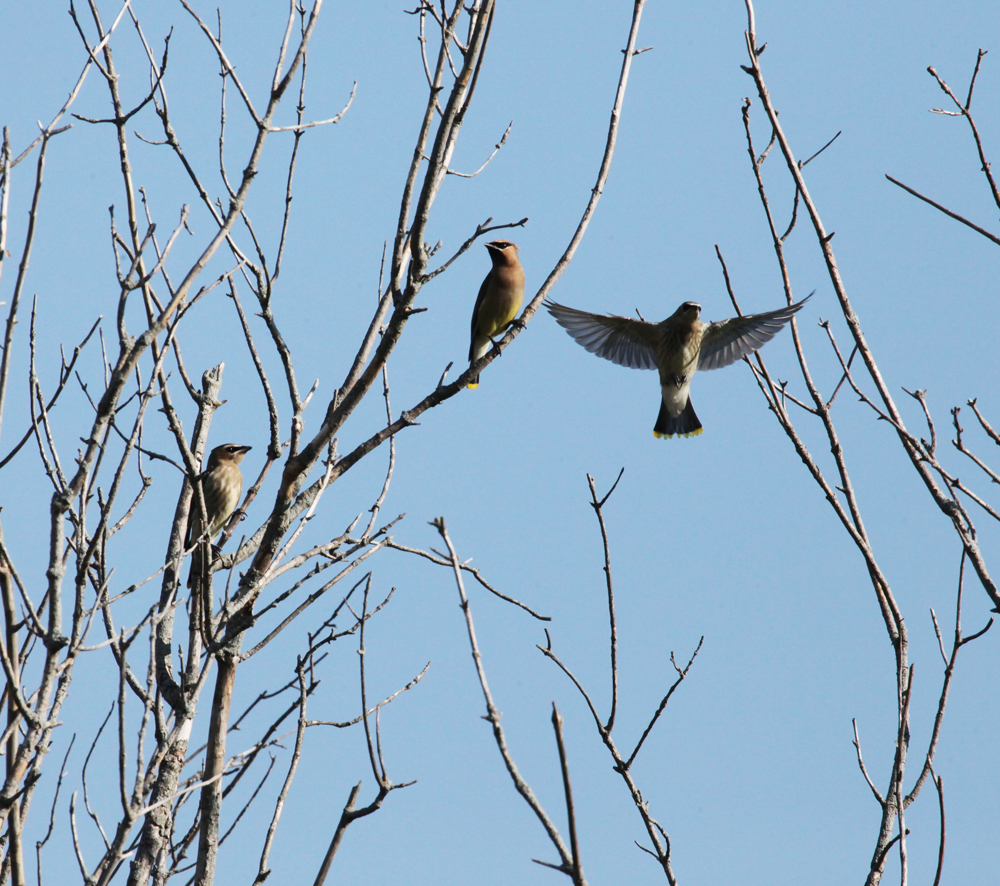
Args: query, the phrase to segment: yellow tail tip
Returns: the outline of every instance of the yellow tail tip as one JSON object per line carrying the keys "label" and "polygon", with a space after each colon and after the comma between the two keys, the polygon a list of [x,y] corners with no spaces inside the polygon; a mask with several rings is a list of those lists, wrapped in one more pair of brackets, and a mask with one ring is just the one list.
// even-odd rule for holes
{"label": "yellow tail tip", "polygon": [[670,439],[674,437],[682,438],[688,438],[700,435],[703,433],[703,428],[699,428],[696,430],[688,433],[676,434],[663,434],[654,430],[654,437],[658,439]]}
{"label": "yellow tail tip", "polygon": [[471,389],[475,389],[479,386],[478,382],[474,383],[471,383],[467,384],[467,388]]}

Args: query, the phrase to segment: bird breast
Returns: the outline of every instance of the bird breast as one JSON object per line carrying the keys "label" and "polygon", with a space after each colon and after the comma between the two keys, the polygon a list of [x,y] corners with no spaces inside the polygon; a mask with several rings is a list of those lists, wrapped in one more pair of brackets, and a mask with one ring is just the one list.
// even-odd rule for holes
{"label": "bird breast", "polygon": [[503,267],[493,269],[488,291],[480,306],[477,322],[478,331],[481,335],[492,337],[507,327],[516,315],[523,299],[524,283],[523,270]]}
{"label": "bird breast", "polygon": [[492,272],[495,283],[505,290],[513,290],[517,292],[519,297],[523,296],[525,278],[523,269],[515,256],[515,264],[508,261],[493,266]]}
{"label": "bird breast", "polygon": [[657,355],[657,363],[660,371],[661,385],[665,388],[671,383],[676,391],[677,386],[674,377],[686,379],[684,403],[686,403],[686,391],[689,386],[691,377],[696,370],[705,324],[698,321],[691,325],[679,326],[668,321],[663,324]]}

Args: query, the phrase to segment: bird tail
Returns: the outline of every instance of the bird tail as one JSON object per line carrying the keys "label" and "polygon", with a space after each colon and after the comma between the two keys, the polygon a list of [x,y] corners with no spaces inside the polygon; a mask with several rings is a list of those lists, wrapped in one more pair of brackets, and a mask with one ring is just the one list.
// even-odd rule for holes
{"label": "bird tail", "polygon": [[689,437],[701,434],[703,429],[689,398],[685,407],[677,416],[671,416],[667,409],[666,405],[662,400],[658,417],[654,429],[655,438],[666,439],[676,436]]}
{"label": "bird tail", "polygon": [[[482,357],[486,353],[492,341],[487,337],[474,334],[470,347],[469,360],[471,364]],[[468,380],[467,387],[471,389],[477,388],[479,383],[479,374],[477,373]]]}

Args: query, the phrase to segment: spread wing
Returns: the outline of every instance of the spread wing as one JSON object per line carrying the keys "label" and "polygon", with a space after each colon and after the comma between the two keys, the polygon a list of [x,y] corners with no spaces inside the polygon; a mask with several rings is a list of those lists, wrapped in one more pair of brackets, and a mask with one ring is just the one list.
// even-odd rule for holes
{"label": "spread wing", "polygon": [[615,315],[600,315],[582,311],[548,301],[544,304],[557,321],[577,343],[593,354],[629,368],[656,369],[655,353],[656,325]]}
{"label": "spread wing", "polygon": [[710,323],[703,334],[697,370],[710,370],[724,367],[758,350],[775,336],[813,294],[798,303],[772,311],[728,319]]}

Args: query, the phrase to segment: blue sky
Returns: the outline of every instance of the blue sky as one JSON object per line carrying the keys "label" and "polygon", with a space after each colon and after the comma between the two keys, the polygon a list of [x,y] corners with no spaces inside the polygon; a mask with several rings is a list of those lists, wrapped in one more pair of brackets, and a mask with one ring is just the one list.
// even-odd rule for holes
{"label": "blue sky", "polygon": [[[439,546],[428,520],[444,514],[455,546],[497,587],[550,616],[553,647],[608,710],[608,632],[600,537],[588,500],[587,472],[602,492],[626,469],[607,509],[620,638],[618,743],[631,747],[672,679],[671,650],[684,661],[704,634],[702,653],[642,752],[633,774],[672,840],[674,869],[681,884],[863,882],[877,834],[878,810],[856,766],[851,719],[857,719],[869,772],[884,790],[896,733],[892,654],[863,563],[767,408],[746,365],[696,376],[692,396],[706,432],[694,440],[656,441],[657,377],[594,359],[541,311],[473,390],[459,394],[397,437],[397,465],[383,515],[408,514],[393,532],[402,545]],[[891,185],[887,172],[994,231],[998,220],[964,120],[927,113],[949,101],[925,70],[930,64],[964,97],[979,46],[988,49],[972,105],[990,158],[1000,143],[1000,16],[990,2],[782,3],[757,4],[763,71],[793,148],[802,159],[842,134],[805,172],[852,300],[883,373],[914,433],[926,435],[917,406],[900,389],[925,389],[946,450],[951,407],[972,398],[998,427],[996,246]],[[710,321],[732,314],[714,247],[719,244],[744,311],[778,308],[784,296],[746,151],[740,104],[748,94],[758,151],[769,136],[746,64],[742,3],[663,4],[646,6],[630,83],[612,172],[585,241],[552,296],[571,306],[659,320],[692,298]],[[534,817],[513,790],[491,739],[450,572],[389,550],[372,559],[374,593],[397,592],[366,635],[371,695],[388,695],[432,661],[425,680],[383,712],[383,747],[393,780],[419,780],[348,831],[332,875],[347,883],[548,883],[561,876],[530,861],[556,859]],[[320,380],[306,432],[315,432],[329,396],[345,375],[375,305],[383,241],[390,239],[425,96],[415,17],[381,2],[325,6],[309,57],[307,117],[337,113],[358,81],[355,103],[339,125],[308,132],[300,148],[291,234],[273,306],[303,387]],[[513,232],[533,295],[569,241],[597,175],[632,5],[500,3],[476,97],[451,165],[462,172],[478,168],[512,120],[510,140],[477,179],[448,178],[435,207],[427,237],[449,255],[482,221],[531,221]],[[545,640],[539,623],[468,584],[485,664],[516,763],[566,833],[549,705],[556,701],[564,720],[588,882],[659,883],[663,873],[632,841],[647,839],[574,688],[534,647]],[[907,620],[915,672],[909,787],[928,739],[943,670],[928,610],[951,632],[960,547],[885,424],[843,390],[834,414],[874,547]],[[113,318],[116,290],[106,207],[123,202],[112,129],[78,122],[49,146],[41,221],[27,288],[38,297],[40,380],[52,388],[61,344],[71,348],[100,313]],[[998,639],[991,633],[962,651],[937,758],[949,809],[944,883],[984,882],[996,869]],[[18,152],[62,103],[84,59],[65,7],[48,2],[7,8],[0,40],[0,115]],[[373,792],[361,731],[311,730],[270,863],[278,882],[312,882],[351,785],[364,778],[362,802]],[[471,306],[490,261],[479,244],[425,288],[388,369],[396,413],[427,395],[449,361],[464,369]],[[224,397],[210,439],[251,444],[247,474],[259,471],[268,439],[263,400],[231,303],[218,292],[205,299],[181,340],[191,375],[225,360]],[[180,5],[135,3],[148,39],[157,46],[173,24],[167,83],[175,125],[191,160],[211,180],[217,154],[218,62]],[[49,492],[34,452],[24,449],[0,485],[4,537],[36,589],[44,580]],[[818,321],[827,318],[843,347],[848,336],[815,242],[802,217],[787,246],[796,298],[818,290],[798,319],[816,381],[829,393],[839,374]],[[193,237],[182,236],[171,262],[178,271],[210,236],[212,223],[166,149],[132,140],[136,183],[144,186],[162,235],[189,202]],[[287,7],[257,2],[222,5],[224,42],[239,73],[262,103]],[[154,465],[148,512],[119,552],[122,588],[161,564],[179,481],[174,469]],[[330,489],[302,544],[336,534],[377,496],[388,452],[379,451]],[[83,694],[85,682],[117,679],[106,650],[82,661],[48,767],[64,754],[73,731],[87,744],[108,708]],[[315,613],[239,673],[235,710],[292,676],[296,652],[324,613]],[[249,883],[288,753],[287,742],[259,806],[224,850],[218,883]],[[290,136],[272,135],[248,210],[271,245],[280,227]],[[342,721],[358,710],[355,646],[336,643],[308,715]],[[912,877],[931,882],[937,855],[938,804],[929,786],[907,814]],[[24,431],[27,313],[22,313],[0,451]],[[114,45],[127,103],[143,97],[149,80],[132,31],[123,24]],[[61,880],[76,871],[68,841],[66,785],[44,871]],[[54,417],[67,460],[90,417],[78,388]],[[343,430],[338,451],[345,453],[382,426],[383,404],[373,397]],[[772,372],[802,393],[787,331],[762,352]],[[776,150],[764,170],[777,217],[786,219],[793,195]],[[231,91],[227,142],[232,172],[241,169],[249,130]],[[22,243],[30,169],[22,163],[11,199],[11,253]],[[73,110],[94,118],[108,115],[107,90],[93,71]],[[967,633],[986,624],[990,601],[970,579],[964,608]],[[825,468],[832,467],[825,438],[802,418],[803,436]],[[997,552],[998,528],[974,511],[987,561]],[[56,777],[47,768],[32,823],[41,829]],[[276,473],[244,525],[257,528],[273,498]],[[91,345],[80,372],[100,386],[100,352]],[[989,444],[962,409],[969,442],[989,460]],[[950,467],[989,496],[989,487],[951,452]],[[129,128],[153,140],[161,136],[148,109]],[[160,414],[150,420],[150,444],[169,445]],[[9,300],[16,268],[5,262],[0,300]],[[105,823],[115,816],[114,792],[99,797]],[[280,363],[265,346],[273,382]],[[97,748],[113,766],[113,742]],[[278,122],[293,123],[293,98]],[[121,618],[146,611],[152,595]]]}

